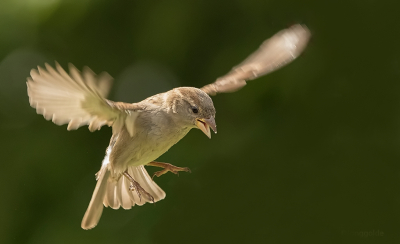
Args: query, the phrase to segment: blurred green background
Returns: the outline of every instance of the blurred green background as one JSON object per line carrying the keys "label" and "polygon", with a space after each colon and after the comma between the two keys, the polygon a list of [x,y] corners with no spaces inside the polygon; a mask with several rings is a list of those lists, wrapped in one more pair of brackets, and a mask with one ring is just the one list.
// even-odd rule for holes
{"label": "blurred green background", "polygon": [[[278,243],[399,243],[400,235],[400,23],[399,1],[355,0],[350,1],[290,0],[236,0],[230,1],[200,0],[129,1],[111,0],[0,0],[0,114],[1,152],[0,177],[0,243]],[[106,209],[98,226],[90,231],[81,230],[80,223],[95,186],[94,174],[98,171],[111,135],[110,127],[92,134],[84,127],[72,132],[47,121],[29,106],[25,82],[32,68],[56,60],[65,68],[70,61],[80,69],[86,64],[96,72],[107,71],[116,79],[109,99],[120,101],[135,102],[177,86],[202,86],[225,74],[274,33],[295,23],[307,24],[313,35],[309,47],[299,59],[278,71],[254,81],[237,93],[219,95],[214,98],[217,114],[218,133],[210,140],[198,130],[193,131],[158,160],[192,168],[192,173],[168,174],[155,180],[168,193],[165,200],[129,210]],[[150,174],[157,169],[149,168]]]}

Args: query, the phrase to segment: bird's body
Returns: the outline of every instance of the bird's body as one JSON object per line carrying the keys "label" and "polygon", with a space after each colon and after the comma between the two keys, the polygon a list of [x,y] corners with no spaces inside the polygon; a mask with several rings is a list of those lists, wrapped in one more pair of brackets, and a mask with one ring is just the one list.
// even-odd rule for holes
{"label": "bird's body", "polygon": [[[92,200],[82,221],[82,228],[87,229],[93,228],[97,223],[102,214],[103,204],[118,210],[120,206],[125,209],[129,209],[136,204],[141,205],[147,202],[155,202],[165,198],[165,193],[150,177],[143,166],[155,160],[168,150],[189,132],[191,128],[178,126],[169,116],[167,112],[161,108],[155,109],[145,110],[138,115],[135,121],[135,132],[132,137],[124,126],[119,133],[113,135],[100,171],[98,173],[98,181],[96,187],[98,190],[93,193]],[[143,188],[150,196],[144,194],[142,198],[130,191],[131,184],[122,174],[127,171]]]}
{"label": "bird's body", "polygon": [[151,108],[147,107],[144,111],[140,112],[135,120],[135,133],[131,137],[125,127],[116,135],[115,144],[111,153],[110,156],[111,167],[116,174],[122,174],[128,166],[133,166],[144,165],[155,160],[186,135],[193,127],[183,126],[176,120],[174,120],[174,115],[173,111],[165,106],[165,99],[167,94],[173,92],[173,89],[167,93],[158,94],[140,103],[151,104]]}
{"label": "bird's body", "polygon": [[[101,215],[103,204],[116,209],[121,206],[126,209],[129,209],[136,204],[141,205],[145,202],[155,202],[165,198],[165,193],[149,176],[143,166],[152,162],[162,155],[187,134],[196,125],[189,119],[181,119],[188,112],[181,109],[186,107],[181,103],[186,103],[191,109],[193,101],[187,98],[193,97],[199,105],[205,108],[203,114],[207,117],[215,117],[215,110],[211,99],[206,93],[199,89],[190,87],[174,88],[167,92],[155,95],[140,102],[132,105],[141,108],[140,112],[128,110],[125,112],[133,114],[134,119],[128,121],[132,124],[133,132],[128,131],[128,126],[124,126],[119,130],[115,130],[112,137],[104,160],[101,169],[98,174],[98,182],[87,211],[82,221],[82,228],[87,229],[93,228],[97,223]],[[130,175],[138,184],[141,189],[135,189],[138,194],[132,194],[132,183],[123,176],[124,172]]]}
{"label": "bird's body", "polygon": [[106,99],[111,86],[112,78],[106,73],[97,75],[86,66],[81,74],[74,66],[70,65],[69,74],[56,62],[56,70],[46,63],[46,69],[32,70],[27,82],[30,105],[47,119],[59,125],[68,124],[68,130],[76,129],[84,125],[89,125],[89,131],[99,130],[103,125],[112,126],[113,134],[100,170],[97,174],[97,183],[87,210],[82,221],[81,228],[90,229],[96,226],[101,216],[103,209],[103,205],[116,209],[120,208],[129,209],[135,205],[141,205],[147,202],[155,202],[165,198],[165,193],[152,179],[145,170],[144,165],[150,165],[165,168],[154,175],[159,176],[169,171],[174,173],[190,170],[163,163],[153,162],[180,140],[193,128],[199,128],[211,139],[210,127],[216,133],[215,114],[215,108],[210,96],[219,93],[236,91],[246,85],[246,80],[250,80],[273,71],[295,59],[304,49],[308,41],[310,34],[307,28],[301,25],[296,25],[278,33],[263,43],[260,48],[243,62],[226,75],[220,78],[215,82],[200,89],[191,87],[182,87],[173,89],[164,93],[155,95],[137,103],[114,102]]}

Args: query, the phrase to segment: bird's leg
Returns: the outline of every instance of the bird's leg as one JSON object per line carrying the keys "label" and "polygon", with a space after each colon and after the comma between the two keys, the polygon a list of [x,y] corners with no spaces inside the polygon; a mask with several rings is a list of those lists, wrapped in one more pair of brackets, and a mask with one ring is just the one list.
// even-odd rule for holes
{"label": "bird's leg", "polygon": [[140,201],[141,201],[142,197],[142,195],[147,199],[145,200],[152,201],[154,204],[154,199],[152,195],[150,194],[140,186],[140,184],[131,177],[127,171],[126,170],[123,174],[130,182],[130,188],[128,188],[132,191],[136,191],[139,197]]}
{"label": "bird's leg", "polygon": [[163,170],[155,172],[152,178],[154,178],[154,176],[160,177],[162,175],[168,172],[169,171],[175,174],[178,174],[179,171],[191,172],[191,170],[187,167],[179,167],[172,165],[168,163],[156,162],[154,161],[147,164],[147,165],[159,167],[163,168]]}

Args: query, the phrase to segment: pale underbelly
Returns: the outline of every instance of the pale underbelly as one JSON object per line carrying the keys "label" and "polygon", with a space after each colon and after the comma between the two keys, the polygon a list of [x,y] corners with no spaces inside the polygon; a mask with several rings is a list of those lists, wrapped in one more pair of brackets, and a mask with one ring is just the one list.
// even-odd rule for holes
{"label": "pale underbelly", "polygon": [[112,151],[116,150],[115,151],[121,155],[110,157],[115,159],[111,162],[114,173],[118,174],[122,173],[129,167],[134,166],[145,165],[153,161],[154,161],[166,152],[175,144],[185,136],[189,130],[186,131],[180,131],[180,133],[175,133],[168,138],[163,137],[162,141],[159,137],[150,137],[146,136],[145,138],[129,138],[130,140],[118,145],[118,142],[115,146]]}

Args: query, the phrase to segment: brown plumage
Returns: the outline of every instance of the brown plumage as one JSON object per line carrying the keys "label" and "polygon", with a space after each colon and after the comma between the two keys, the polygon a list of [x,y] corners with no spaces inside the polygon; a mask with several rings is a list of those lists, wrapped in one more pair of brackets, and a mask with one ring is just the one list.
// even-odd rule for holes
{"label": "brown plumage", "polygon": [[96,175],[97,183],[87,210],[80,226],[84,229],[90,229],[96,226],[102,214],[103,205],[116,209],[120,208],[129,209],[135,205],[142,205],[147,202],[155,202],[165,198],[165,193],[152,179],[145,170],[144,165],[151,165],[165,168],[155,174],[159,176],[167,172],[188,171],[188,169],[154,161],[182,138],[193,128],[199,128],[211,139],[210,128],[216,132],[215,115],[215,108],[209,95],[214,95],[218,93],[236,91],[246,84],[245,80],[250,80],[273,71],[295,59],[304,49],[308,41],[310,34],[307,28],[301,25],[296,25],[278,33],[264,42],[260,48],[243,62],[226,75],[220,78],[215,82],[200,89],[191,87],[180,87],[148,98],[140,102],[131,104],[120,102],[114,102],[106,99],[112,83],[112,77],[106,73],[96,75],[86,66],[81,73],[72,65],[69,66],[69,75],[57,62],[55,69],[46,63],[45,69],[32,70],[27,82],[30,105],[36,109],[37,113],[59,125],[68,124],[67,130],[73,130],[85,125],[89,126],[90,131],[98,130],[104,125],[111,126],[113,131],[112,137],[100,170]]}

